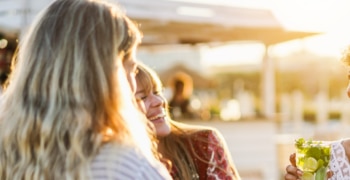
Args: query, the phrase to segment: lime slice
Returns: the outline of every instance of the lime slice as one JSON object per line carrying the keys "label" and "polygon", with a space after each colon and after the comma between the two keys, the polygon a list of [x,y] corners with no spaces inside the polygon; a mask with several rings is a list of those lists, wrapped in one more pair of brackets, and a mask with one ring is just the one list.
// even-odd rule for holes
{"label": "lime slice", "polygon": [[313,173],[308,172],[304,172],[302,176],[302,180],[314,180],[314,177]]}
{"label": "lime slice", "polygon": [[315,158],[311,157],[309,157],[305,160],[304,165],[304,171],[308,171],[313,172],[317,170],[318,166],[318,162]]}

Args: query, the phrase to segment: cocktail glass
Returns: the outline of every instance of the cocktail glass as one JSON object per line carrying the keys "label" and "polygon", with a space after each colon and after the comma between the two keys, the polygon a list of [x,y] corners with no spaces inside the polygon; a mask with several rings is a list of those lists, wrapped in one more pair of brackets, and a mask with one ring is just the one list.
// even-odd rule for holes
{"label": "cocktail glass", "polygon": [[330,145],[328,142],[311,140],[305,140],[304,138],[300,138],[295,141],[296,153],[296,163],[297,167],[303,171],[303,173],[302,180],[327,180],[327,172],[328,166],[330,159]]}

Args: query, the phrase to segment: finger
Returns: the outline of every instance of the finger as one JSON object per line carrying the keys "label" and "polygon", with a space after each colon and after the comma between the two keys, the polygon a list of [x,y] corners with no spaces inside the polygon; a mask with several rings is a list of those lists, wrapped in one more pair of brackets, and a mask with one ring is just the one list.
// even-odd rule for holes
{"label": "finger", "polygon": [[292,165],[288,165],[286,168],[287,175],[288,174],[289,174],[297,178],[302,177],[303,173],[303,172],[296,167]]}
{"label": "finger", "polygon": [[290,161],[293,166],[296,166],[296,154],[294,153],[292,153],[289,158]]}
{"label": "finger", "polygon": [[330,178],[333,176],[333,171],[328,171],[327,173],[327,177]]}
{"label": "finger", "polygon": [[290,174],[286,174],[284,180],[299,180],[299,178],[295,176]]}
{"label": "finger", "polygon": [[288,165],[286,168],[286,172],[289,174],[296,176],[297,176],[297,170],[298,170],[295,166],[291,165]]}

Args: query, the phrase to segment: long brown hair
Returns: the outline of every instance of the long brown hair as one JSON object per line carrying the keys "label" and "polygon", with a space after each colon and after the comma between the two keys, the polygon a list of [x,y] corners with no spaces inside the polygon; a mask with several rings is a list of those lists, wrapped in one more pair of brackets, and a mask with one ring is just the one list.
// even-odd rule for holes
{"label": "long brown hair", "polygon": [[[197,131],[199,129],[193,129],[187,128],[181,123],[176,122],[170,119],[169,112],[167,112],[167,120],[169,121],[171,128],[171,133],[164,137],[158,137],[158,150],[165,158],[170,160],[173,166],[177,168],[176,176],[175,179],[193,179],[193,174],[198,174],[196,168],[191,152],[186,146],[184,139],[188,137],[188,133],[192,133]],[[144,64],[140,63],[139,62],[138,67],[139,72],[136,76],[137,84],[142,84],[146,93],[153,93],[153,91],[161,92],[163,87],[161,82],[157,74],[151,69]]]}
{"label": "long brown hair", "polygon": [[[171,131],[169,135],[162,137],[158,137],[158,150],[165,158],[170,160],[176,171],[175,173],[172,173],[174,179],[180,180],[187,179],[195,180],[200,178],[197,165],[194,160],[195,159],[209,165],[210,164],[209,159],[204,158],[197,154],[194,146],[193,137],[194,134],[201,131],[208,131],[215,132],[215,134],[220,135],[220,134],[216,129],[208,127],[195,125],[190,125],[175,121],[170,119],[169,112],[167,112],[167,119],[171,127]],[[146,93],[153,93],[153,91],[161,92],[163,87],[160,79],[154,70],[151,69],[144,64],[140,63],[139,62],[138,67],[139,72],[136,77],[137,83],[141,83],[145,89]],[[204,142],[204,144],[208,144],[213,143],[208,141],[208,138],[202,137],[196,137],[196,141]],[[228,161],[230,167],[234,167],[230,155]],[[214,144],[223,147],[227,152],[228,150],[225,144]],[[168,105],[164,97],[166,110]],[[238,174],[234,168],[233,170],[237,174]],[[221,170],[225,171],[224,169]]]}

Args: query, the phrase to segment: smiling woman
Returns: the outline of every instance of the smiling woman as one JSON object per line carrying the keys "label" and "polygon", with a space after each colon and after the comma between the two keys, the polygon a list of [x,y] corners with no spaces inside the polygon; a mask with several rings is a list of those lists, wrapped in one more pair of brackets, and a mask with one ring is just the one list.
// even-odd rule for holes
{"label": "smiling woman", "polygon": [[190,179],[195,180],[219,179],[234,180],[241,180],[233,163],[228,149],[225,140],[219,131],[213,128],[185,124],[171,120],[171,119],[167,110],[169,105],[162,93],[162,84],[157,74],[146,66],[140,63],[138,67],[139,72],[136,76],[137,84],[136,98],[138,103],[143,109],[148,119],[154,126],[159,142],[158,150],[165,158],[170,160],[172,165],[171,174],[174,180]]}

